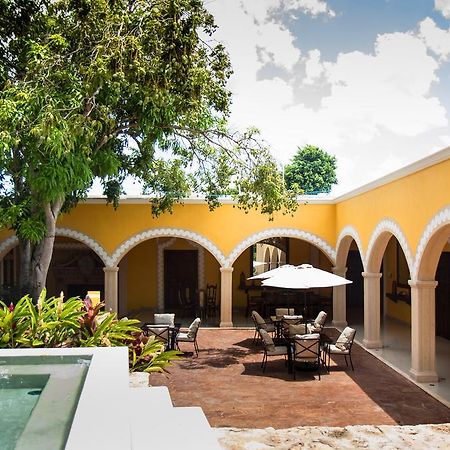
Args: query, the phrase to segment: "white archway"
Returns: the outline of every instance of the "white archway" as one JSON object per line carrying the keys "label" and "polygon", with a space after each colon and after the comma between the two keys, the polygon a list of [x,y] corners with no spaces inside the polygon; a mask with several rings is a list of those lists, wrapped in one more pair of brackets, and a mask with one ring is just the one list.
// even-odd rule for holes
{"label": "white archway", "polygon": [[[68,237],[83,243],[99,256],[99,257],[105,265],[108,259],[108,254],[106,251],[99,243],[89,236],[85,234],[78,231],[66,228],[56,228],[55,232],[55,236],[60,237]],[[18,239],[16,235],[13,235],[4,240],[0,245],[0,259],[4,257],[8,252],[18,244]]]}
{"label": "white archway", "polygon": [[226,262],[226,258],[218,247],[212,242],[203,236],[194,232],[187,230],[175,228],[155,228],[137,234],[128,239],[118,247],[108,259],[108,265],[113,266],[117,266],[124,255],[141,242],[160,237],[175,237],[193,241],[200,245],[207,250],[214,256],[221,266],[224,266]]}
{"label": "white archway", "polygon": [[341,231],[338,237],[336,247],[336,267],[343,269],[346,266],[348,254],[352,240],[354,240],[358,248],[360,254],[361,260],[364,265],[364,252],[363,248],[359,234],[355,228],[351,226],[345,226]]}
{"label": "white archway", "polygon": [[402,230],[398,224],[391,219],[385,219],[379,222],[371,236],[368,246],[366,255],[363,261],[365,270],[370,273],[378,272],[383,258],[386,247],[391,237],[394,236],[399,243],[405,256],[410,274],[412,274],[413,266],[413,257],[407,240]]}
{"label": "white archway", "polygon": [[437,266],[442,250],[450,235],[450,207],[446,207],[435,215],[426,226],[417,247],[413,268],[411,275],[412,281],[423,280],[434,280]]}
{"label": "white archway", "polygon": [[239,243],[230,253],[226,259],[226,266],[232,267],[237,258],[250,246],[268,238],[280,237],[293,238],[303,240],[319,248],[328,258],[333,264],[335,263],[336,253],[329,243],[318,236],[311,233],[300,230],[288,228],[270,228],[251,235]]}
{"label": "white archway", "polygon": [[18,245],[18,238],[14,235],[7,237],[3,242],[0,243],[0,259],[3,259],[8,253],[11,250]]}

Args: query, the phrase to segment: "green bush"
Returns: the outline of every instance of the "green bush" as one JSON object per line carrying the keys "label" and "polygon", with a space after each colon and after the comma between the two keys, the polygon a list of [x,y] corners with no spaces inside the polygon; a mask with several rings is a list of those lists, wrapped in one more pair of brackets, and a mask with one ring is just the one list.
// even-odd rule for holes
{"label": "green bush", "polygon": [[63,296],[47,298],[44,289],[35,304],[28,295],[20,299],[17,303],[8,305],[0,300],[0,348],[79,347],[94,347],[129,346],[129,365],[130,371],[144,371],[148,372],[163,371],[171,360],[178,358],[179,352],[175,351],[164,351],[164,344],[154,339],[144,336],[138,326],[139,320],[125,319],[118,320],[116,314],[102,311],[104,304],[100,303],[94,306],[89,298],[81,300],[77,297],[70,298],[64,301]]}

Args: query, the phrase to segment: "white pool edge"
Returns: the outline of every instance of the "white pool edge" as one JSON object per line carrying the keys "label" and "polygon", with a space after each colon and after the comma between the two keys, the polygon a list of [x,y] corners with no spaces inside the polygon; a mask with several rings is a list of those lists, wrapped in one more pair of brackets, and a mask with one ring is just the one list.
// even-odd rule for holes
{"label": "white pool edge", "polygon": [[131,449],[130,421],[128,395],[129,374],[128,369],[128,347],[94,347],[92,348],[25,349],[0,349],[0,357],[23,356],[37,356],[50,355],[54,356],[69,355],[92,355],[92,359],[79,400],[65,449],[69,450],[109,448],[107,450],[126,450]]}

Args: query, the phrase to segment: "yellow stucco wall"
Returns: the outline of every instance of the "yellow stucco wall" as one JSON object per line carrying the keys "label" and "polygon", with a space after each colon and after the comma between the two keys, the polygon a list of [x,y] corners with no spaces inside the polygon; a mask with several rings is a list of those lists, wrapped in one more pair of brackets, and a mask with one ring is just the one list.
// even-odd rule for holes
{"label": "yellow stucco wall", "polygon": [[251,211],[247,214],[232,205],[224,205],[213,212],[209,211],[207,205],[195,204],[178,205],[174,207],[174,214],[164,214],[157,218],[152,218],[149,205],[143,204],[121,204],[117,210],[110,205],[86,203],[80,205],[69,214],[62,216],[58,222],[58,226],[77,230],[93,238],[110,253],[126,240],[139,233],[154,228],[181,228],[197,233],[213,242],[226,256],[243,240],[256,233],[269,228],[282,227],[300,229],[318,236],[333,246],[335,245],[335,205],[301,205],[294,216],[277,214],[274,221],[269,221],[268,217],[256,211]]}
{"label": "yellow stucco wall", "polygon": [[401,228],[409,244],[410,249],[414,252],[426,225],[441,209],[450,204],[450,159],[389,183],[347,200],[338,203],[336,210],[336,232],[339,233],[346,225],[352,225],[359,233],[363,247],[367,248],[370,238],[378,223],[385,218],[389,218],[395,220]]}
{"label": "yellow stucco wall", "polygon": [[[293,216],[276,214],[273,221],[256,211],[246,213],[227,203],[210,213],[207,205],[196,202],[188,202],[184,205],[175,205],[173,214],[164,214],[157,218],[152,217],[149,203],[141,201],[124,201],[116,211],[112,206],[94,200],[78,205],[71,213],[60,217],[58,227],[80,232],[97,241],[110,256],[122,244],[139,233],[158,228],[183,229],[205,237],[227,257],[236,246],[250,237],[269,229],[287,228],[312,234],[335,249],[337,239],[342,229],[350,225],[358,232],[364,252],[367,252],[369,241],[377,226],[384,219],[389,219],[397,223],[404,234],[413,257],[426,226],[439,211],[450,205],[450,158],[416,172],[347,199],[318,204],[314,203],[302,204]],[[145,306],[155,307],[157,294],[157,252],[155,239],[151,239],[127,250],[128,280],[127,288],[128,310]],[[316,252],[314,256],[305,241],[290,239],[290,262],[296,264],[309,261],[330,271],[331,264],[324,255]],[[244,307],[246,303],[245,293],[238,289],[241,271],[249,277],[249,248],[233,263],[233,306]],[[219,285],[220,290],[220,265],[211,254],[205,251],[205,282]],[[400,320],[410,321],[409,306],[405,303],[386,300],[385,305],[387,314]],[[396,274],[389,250],[384,263],[390,266],[385,274],[385,292],[389,292],[389,287]],[[12,233],[8,230],[0,230],[0,244]],[[190,245],[179,240],[174,249]],[[388,280],[386,273],[392,274]]]}
{"label": "yellow stucco wall", "polygon": [[157,264],[156,239],[150,239],[131,249],[127,256],[128,261],[127,298],[127,306],[128,310],[138,309],[144,307],[151,307],[155,308],[157,304]]}

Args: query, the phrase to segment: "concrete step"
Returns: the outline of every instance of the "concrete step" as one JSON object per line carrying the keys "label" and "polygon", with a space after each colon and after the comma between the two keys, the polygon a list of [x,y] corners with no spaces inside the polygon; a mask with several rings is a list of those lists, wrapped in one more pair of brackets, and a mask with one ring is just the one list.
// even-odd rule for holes
{"label": "concrete step", "polygon": [[136,402],[132,402],[131,406],[133,413],[130,418],[132,450],[149,450],[153,449],[164,450],[171,450],[177,448],[181,448],[184,450],[221,450],[218,442],[201,408],[199,407],[181,407],[179,408],[163,406],[161,408],[146,406],[144,400],[140,399],[138,411],[134,410]]}
{"label": "concrete step", "polygon": [[143,387],[129,388],[129,394],[133,407],[140,409],[143,407],[143,412],[145,411],[148,415],[153,409],[156,411],[163,409],[173,408],[172,402],[168,388],[165,385],[160,387]]}

